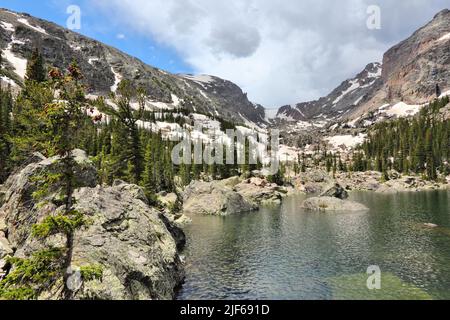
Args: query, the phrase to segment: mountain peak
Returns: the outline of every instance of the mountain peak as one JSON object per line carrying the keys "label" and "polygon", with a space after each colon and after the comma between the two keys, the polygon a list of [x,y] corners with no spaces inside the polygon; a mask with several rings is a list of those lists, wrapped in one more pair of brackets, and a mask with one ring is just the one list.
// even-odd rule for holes
{"label": "mountain peak", "polygon": [[123,79],[130,80],[135,87],[141,87],[145,89],[151,110],[183,108],[187,111],[224,119],[239,124],[251,123],[258,124],[265,124],[265,114],[263,109],[249,101],[246,94],[236,85],[228,81],[210,75],[174,75],[170,73],[148,65],[143,62],[116,49],[55,24],[23,13],[18,13],[5,9],[0,9],[0,48],[2,52],[4,69],[1,75],[1,81],[9,83],[19,87],[24,81],[27,60],[36,46],[40,47],[44,58],[48,66],[54,66],[65,70],[71,61],[76,60],[84,74],[84,81],[90,96],[106,96],[115,91],[119,83]]}
{"label": "mountain peak", "polygon": [[450,10],[448,9],[444,9],[438,13],[434,16],[433,20],[443,18],[443,17],[446,18],[450,18]]}
{"label": "mountain peak", "polygon": [[373,62],[368,64],[361,72],[354,77],[345,81],[328,95],[315,101],[306,102],[295,105],[280,107],[278,114],[278,118],[282,120],[295,121],[312,121],[335,121],[346,115],[353,109],[357,107],[371,97],[372,93],[381,85],[382,64],[378,62]]}
{"label": "mountain peak", "polygon": [[362,72],[352,79],[347,80],[327,96],[315,101],[280,108],[278,118],[293,121],[312,121],[320,119],[330,122],[335,122],[352,118],[373,109],[377,109],[384,104],[402,101],[413,105],[426,103],[436,95],[437,86],[443,91],[450,90],[450,70],[449,66],[450,48],[450,9],[444,9],[436,15],[433,20],[415,32],[410,37],[391,48],[384,55],[382,64],[377,62],[369,63]]}

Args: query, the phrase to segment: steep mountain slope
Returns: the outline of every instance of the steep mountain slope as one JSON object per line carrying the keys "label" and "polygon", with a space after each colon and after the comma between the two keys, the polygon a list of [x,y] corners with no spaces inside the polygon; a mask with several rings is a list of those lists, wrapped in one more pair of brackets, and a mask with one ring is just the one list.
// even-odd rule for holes
{"label": "steep mountain slope", "polygon": [[35,47],[40,48],[47,64],[65,69],[74,58],[83,71],[90,95],[106,95],[115,90],[121,79],[131,80],[135,86],[143,86],[148,94],[148,103],[156,109],[163,109],[184,108],[190,111],[204,114],[243,124],[250,122],[260,125],[265,125],[265,115],[263,107],[250,102],[240,88],[231,82],[214,77],[206,76],[198,76],[174,75],[147,65],[141,61],[104,44],[63,28],[55,24],[21,13],[17,13],[0,8],[0,45],[5,70],[1,76],[1,81],[16,86],[20,86],[24,78],[26,67],[26,61]]}
{"label": "steep mountain slope", "polygon": [[318,120],[325,120],[329,121],[339,119],[372,97],[373,93],[377,91],[381,86],[381,65],[378,63],[371,63],[360,73],[354,78],[343,82],[339,87],[332,91],[329,95],[318,100],[290,106],[284,106],[279,109],[277,116],[280,119],[290,121],[306,121],[315,119]]}
{"label": "steep mountain slope", "polygon": [[382,76],[388,100],[399,99],[408,103],[412,103],[425,102],[434,96],[436,91],[436,85],[446,89],[450,89],[450,9],[439,12],[430,23],[417,31],[409,38],[392,48],[384,54]]}
{"label": "steep mountain slope", "polygon": [[277,116],[279,120],[303,121],[326,120],[329,124],[346,121],[363,123],[364,118],[374,113],[387,116],[411,115],[418,111],[421,105],[442,94],[447,93],[450,89],[450,10],[446,9],[436,15],[431,22],[417,31],[410,37],[392,48],[385,53],[382,64],[369,64],[364,71],[355,78],[346,81],[329,95],[318,100],[280,108]]}

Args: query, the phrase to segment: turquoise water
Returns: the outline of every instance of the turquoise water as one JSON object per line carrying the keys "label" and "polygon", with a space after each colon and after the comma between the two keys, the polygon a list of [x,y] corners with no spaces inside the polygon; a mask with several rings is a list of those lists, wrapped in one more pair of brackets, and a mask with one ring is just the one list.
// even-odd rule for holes
{"label": "turquoise water", "polygon": [[[192,225],[187,227],[188,244],[185,251],[187,275],[185,284],[179,293],[178,299],[373,299],[450,299],[450,192],[425,192],[393,195],[383,195],[372,193],[356,193],[351,195],[351,199],[363,203],[371,209],[367,213],[322,213],[306,212],[300,208],[304,195],[287,198],[281,207],[264,208],[257,212],[227,217],[194,217]],[[381,270],[381,290],[367,290],[367,267],[377,265]],[[423,223],[433,223],[440,226],[434,229],[425,227]]]}

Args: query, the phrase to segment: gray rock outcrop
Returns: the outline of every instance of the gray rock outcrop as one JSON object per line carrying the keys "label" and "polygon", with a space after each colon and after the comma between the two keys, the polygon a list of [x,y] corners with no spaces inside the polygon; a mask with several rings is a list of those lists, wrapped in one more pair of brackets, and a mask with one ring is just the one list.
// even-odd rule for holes
{"label": "gray rock outcrop", "polygon": [[343,200],[347,199],[349,197],[348,193],[340,184],[336,183],[332,185],[331,185],[327,188],[325,190],[320,196],[323,197],[334,197]]}
{"label": "gray rock outcrop", "polygon": [[345,200],[346,201],[333,197],[315,197],[307,199],[303,202],[302,207],[307,210],[315,211],[330,212],[345,212],[366,211],[370,209],[361,204],[356,202]]}
{"label": "gray rock outcrop", "polygon": [[241,194],[226,186],[219,182],[207,182],[193,181],[185,190],[183,196],[183,213],[190,215],[200,214],[203,215],[214,215],[223,216],[252,211],[257,209],[257,207],[244,198]]}
{"label": "gray rock outcrop", "polygon": [[256,206],[267,205],[276,205],[281,204],[283,198],[285,194],[282,191],[280,187],[275,184],[270,184],[267,180],[259,178],[251,178],[235,186],[234,190],[243,196],[247,200]]}
{"label": "gray rock outcrop", "polygon": [[[79,170],[75,171],[79,187],[74,193],[74,209],[85,214],[90,221],[89,225],[75,233],[73,250],[72,271],[87,265],[100,265],[103,271],[102,280],[95,280],[80,284],[74,295],[75,299],[135,300],[140,299],[173,299],[175,287],[180,285],[184,277],[184,268],[177,250],[182,247],[185,241],[183,232],[172,224],[161,212],[149,206],[143,191],[140,187],[116,181],[112,187],[97,186],[96,171],[83,152],[77,150],[76,159]],[[62,209],[50,196],[45,204],[35,202],[32,195],[36,187],[33,176],[50,168],[53,163],[52,159],[42,159],[38,162],[30,164],[7,180],[3,188],[5,196],[3,205],[0,210],[0,274],[7,272],[3,259],[8,255],[18,257],[28,257],[34,252],[43,248],[44,244],[30,235],[32,226]],[[45,241],[45,245],[61,246],[65,243],[62,236],[52,236]],[[41,295],[41,299],[57,299],[59,295],[60,285]]]}
{"label": "gray rock outcrop", "polygon": [[295,182],[296,187],[299,191],[304,192],[308,194],[319,194],[327,190],[327,188],[330,188],[330,185],[333,181],[327,172],[323,170],[319,169],[312,169],[306,172],[301,173]]}
{"label": "gray rock outcrop", "polygon": [[450,34],[450,9],[444,9],[435,16],[432,21],[415,32],[412,36],[393,47],[386,52],[383,59],[383,70],[382,75],[385,85],[385,89],[391,99],[398,99],[410,103],[416,103],[419,101],[424,101],[428,102],[430,98],[434,98],[437,84],[444,90],[450,87],[450,70],[448,66],[450,59],[450,38],[446,35]]}

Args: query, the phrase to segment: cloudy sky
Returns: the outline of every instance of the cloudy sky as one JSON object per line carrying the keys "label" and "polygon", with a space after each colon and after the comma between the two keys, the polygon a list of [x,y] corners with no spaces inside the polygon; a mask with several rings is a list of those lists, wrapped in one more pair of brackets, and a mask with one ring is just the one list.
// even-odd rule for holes
{"label": "cloudy sky", "polygon": [[[46,0],[37,2],[30,0],[0,0],[0,6],[26,12],[64,25],[67,18],[66,9],[69,4],[78,4],[82,11],[82,28],[79,32],[113,45],[153,65],[172,72],[203,73],[215,75],[235,82],[248,92],[250,99],[267,107],[274,107],[314,99],[326,94],[347,78],[354,76],[370,62],[381,61],[383,53],[391,46],[402,40],[431,19],[439,11],[450,6],[450,0],[230,0],[226,1],[202,0],[85,0],[74,1]],[[367,27],[368,7],[377,4],[381,10],[381,29],[372,30]]]}

